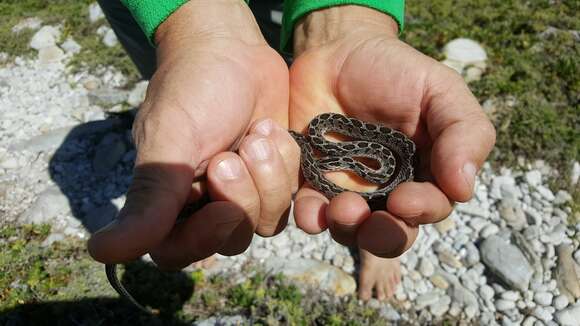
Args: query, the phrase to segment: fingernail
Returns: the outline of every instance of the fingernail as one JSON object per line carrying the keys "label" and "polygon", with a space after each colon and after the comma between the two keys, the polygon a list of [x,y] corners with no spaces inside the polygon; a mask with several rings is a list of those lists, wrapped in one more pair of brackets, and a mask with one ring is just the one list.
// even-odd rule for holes
{"label": "fingernail", "polygon": [[216,173],[219,179],[226,180],[233,180],[238,178],[241,174],[241,164],[237,158],[231,157],[233,158],[228,158],[221,161],[217,163]]}
{"label": "fingernail", "polygon": [[266,136],[270,135],[274,126],[273,125],[273,121],[270,119],[265,119],[257,124],[254,129],[256,133],[261,135]]}
{"label": "fingernail", "polygon": [[253,159],[257,161],[267,160],[271,154],[271,148],[268,140],[261,138],[252,141],[249,145],[247,154]]}
{"label": "fingernail", "polygon": [[463,167],[463,175],[466,182],[472,191],[473,191],[477,169],[476,167],[473,163],[469,162],[470,163],[466,163]]}

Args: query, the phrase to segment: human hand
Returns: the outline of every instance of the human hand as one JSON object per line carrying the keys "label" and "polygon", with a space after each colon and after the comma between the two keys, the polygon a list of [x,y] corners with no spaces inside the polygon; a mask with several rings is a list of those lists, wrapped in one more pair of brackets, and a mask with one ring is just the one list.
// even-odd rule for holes
{"label": "human hand", "polygon": [[[454,201],[467,201],[472,197],[476,172],[488,155],[495,143],[495,131],[461,77],[449,68],[426,56],[397,39],[397,23],[388,16],[369,8],[354,6],[340,6],[310,13],[295,27],[294,42],[295,60],[290,70],[290,104],[289,119],[291,129],[302,131],[313,117],[323,112],[335,112],[370,122],[378,122],[403,132],[416,143],[421,165],[415,173],[417,181],[400,184],[390,195],[384,211],[372,212],[361,196],[351,192],[342,193],[329,201],[321,194],[305,185],[296,194],[294,214],[298,225],[307,233],[318,233],[328,228],[336,241],[346,245],[356,245],[380,257],[396,257],[409,248],[417,236],[418,225],[440,221],[449,215]],[[329,179],[345,188],[361,191],[370,191],[376,188],[347,173],[328,173]]]}
{"label": "human hand", "polygon": [[[298,149],[287,131],[288,73],[286,65],[280,56],[266,44],[250,11],[242,0],[198,0],[188,2],[169,17],[156,31],[158,68],[150,83],[145,100],[139,111],[133,130],[137,153],[133,182],[129,190],[126,203],[115,222],[93,235],[88,244],[89,251],[96,260],[106,263],[117,263],[136,258],[148,252],[159,266],[166,269],[180,268],[216,253],[231,255],[243,252],[251,241],[254,231],[267,237],[280,231],[286,223],[292,190],[298,187],[290,181],[297,179]],[[200,199],[207,191],[212,201],[185,220],[175,225],[177,216],[186,203]],[[207,174],[207,184],[193,181]],[[239,155],[230,151],[239,148]]]}

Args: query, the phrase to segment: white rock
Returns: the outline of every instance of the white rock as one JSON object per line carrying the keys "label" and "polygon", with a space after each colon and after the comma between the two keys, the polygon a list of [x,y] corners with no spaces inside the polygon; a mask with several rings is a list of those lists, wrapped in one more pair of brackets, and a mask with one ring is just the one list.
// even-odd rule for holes
{"label": "white rock", "polygon": [[64,57],[64,53],[58,46],[54,45],[50,46],[49,46],[41,48],[38,53],[38,58],[40,63],[43,64],[48,64],[60,62]]}
{"label": "white rock", "polygon": [[108,28],[103,36],[102,42],[108,47],[113,47],[117,45],[118,44],[118,40],[116,35],[112,29]]}
{"label": "white rock", "polygon": [[81,46],[72,38],[70,37],[66,39],[66,41],[61,44],[61,48],[67,53],[71,54],[75,54],[81,51]]}
{"label": "white rock", "polygon": [[52,186],[40,193],[34,203],[21,217],[24,223],[29,223],[40,224],[48,222],[59,214],[68,212],[70,210],[68,198],[62,193],[58,187]]}
{"label": "white rock", "polygon": [[569,307],[556,313],[555,316],[556,320],[563,326],[578,326],[580,323],[579,324],[580,318],[580,304],[577,304],[577,305]]}
{"label": "white rock", "polygon": [[10,156],[8,157],[0,158],[0,168],[7,169],[16,169],[20,167],[20,163],[18,159],[16,157]]}
{"label": "white rock", "polygon": [[553,315],[545,308],[540,306],[538,306],[532,311],[532,315],[541,320],[545,322],[551,321],[553,319]]}
{"label": "white rock", "polygon": [[419,264],[419,272],[425,277],[429,277],[433,275],[434,273],[434,267],[430,260],[426,258],[422,258]]}
{"label": "white rock", "polygon": [[434,292],[429,292],[424,294],[417,297],[415,301],[415,308],[416,310],[420,310],[426,307],[436,303],[439,300],[440,296],[438,293]]}
{"label": "white rock", "polygon": [[575,161],[572,168],[571,175],[571,183],[572,185],[576,185],[578,182],[580,178],[580,163],[577,161]]}
{"label": "white rock", "polygon": [[14,33],[18,33],[22,31],[27,29],[30,30],[34,30],[39,29],[42,23],[42,20],[36,17],[30,17],[22,20],[17,24],[12,27],[11,31]]}
{"label": "white rock", "polygon": [[518,300],[520,297],[519,293],[515,291],[506,291],[501,294],[501,298],[505,300],[514,301]]}
{"label": "white rock", "polygon": [[470,39],[464,38],[459,38],[451,41],[445,45],[443,51],[447,59],[454,60],[463,64],[463,65],[474,64],[480,62],[484,62],[488,59],[485,50],[475,41]]}
{"label": "white rock", "polygon": [[490,224],[481,230],[480,235],[482,238],[486,238],[499,232],[499,227],[495,224]]}
{"label": "white rock", "polygon": [[90,4],[88,9],[89,13],[89,20],[92,24],[93,23],[105,17],[103,12],[101,8],[97,2]]}
{"label": "white rock", "polygon": [[552,191],[548,188],[544,186],[538,186],[536,189],[540,195],[550,202],[554,200],[555,198],[555,197]]}
{"label": "white rock", "polygon": [[30,47],[34,49],[39,50],[45,47],[54,46],[57,42],[60,37],[60,30],[55,27],[46,25],[48,26],[44,26],[34,34],[29,44]]}
{"label": "white rock", "polygon": [[479,289],[479,293],[481,297],[485,300],[490,300],[492,299],[494,295],[494,292],[493,288],[487,285],[482,285]]}
{"label": "white rock", "polygon": [[568,306],[569,302],[568,297],[564,295],[560,295],[556,297],[553,302],[553,305],[556,310],[561,310]]}
{"label": "white rock", "polygon": [[547,292],[538,292],[534,294],[534,301],[539,304],[545,306],[551,305],[552,303],[553,296],[551,293]]}
{"label": "white rock", "polygon": [[510,300],[500,299],[495,301],[495,305],[496,309],[500,311],[504,311],[515,308],[516,306],[515,302]]}
{"label": "white rock", "polygon": [[133,107],[137,107],[144,101],[149,81],[142,81],[138,83],[137,83],[133,89],[129,94],[127,101],[127,103]]}
{"label": "white rock", "polygon": [[540,171],[538,170],[532,170],[525,173],[525,179],[528,184],[533,187],[536,187],[542,184],[542,175]]}

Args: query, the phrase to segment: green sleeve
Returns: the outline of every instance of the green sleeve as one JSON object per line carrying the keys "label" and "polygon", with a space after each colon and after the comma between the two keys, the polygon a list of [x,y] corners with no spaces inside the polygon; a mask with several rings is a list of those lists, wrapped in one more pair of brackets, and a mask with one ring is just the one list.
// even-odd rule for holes
{"label": "green sleeve", "polygon": [[[168,18],[171,14],[189,0],[120,0],[129,10],[152,45],[155,45],[154,40],[154,36],[158,26]],[[247,2],[250,0],[244,0]]]}
{"label": "green sleeve", "polygon": [[335,6],[344,5],[358,5],[368,7],[388,14],[396,20],[399,26],[399,31],[402,31],[404,23],[404,10],[405,0],[285,0],[281,39],[281,49],[286,52],[292,52],[292,38],[294,26],[300,18],[312,11]]}

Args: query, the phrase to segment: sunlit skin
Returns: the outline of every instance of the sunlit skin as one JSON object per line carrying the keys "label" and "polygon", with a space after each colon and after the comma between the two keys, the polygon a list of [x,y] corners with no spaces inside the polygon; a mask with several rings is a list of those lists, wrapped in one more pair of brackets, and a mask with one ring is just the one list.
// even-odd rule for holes
{"label": "sunlit skin", "polygon": [[[297,26],[294,37],[295,62],[289,71],[281,57],[266,44],[247,5],[242,0],[197,0],[187,2],[158,27],[156,34],[158,68],[149,85],[146,98],[135,121],[133,133],[137,149],[136,167],[126,203],[115,222],[92,236],[88,244],[89,254],[102,263],[122,263],[149,253],[161,269],[178,269],[217,253],[235,256],[248,248],[254,233],[269,237],[281,232],[286,224],[292,194],[298,189],[299,149],[285,129],[302,130],[317,113],[332,111],[401,130],[417,143],[423,165],[419,172],[421,181],[402,184],[391,194],[384,210],[371,212],[362,197],[348,191],[330,201],[304,184],[296,195],[295,217],[298,225],[308,233],[319,233],[328,229],[337,242],[362,248],[360,297],[369,298],[373,290],[380,299],[391,296],[399,279],[398,261],[388,259],[399,255],[410,247],[416,237],[419,224],[436,222],[448,215],[453,201],[466,201],[472,196],[475,173],[490,151],[495,139],[494,131],[475,99],[457,74],[396,39],[396,23],[385,14],[364,7],[346,6],[316,11],[306,16]],[[205,193],[211,200],[182,223],[175,225],[178,213],[186,203],[200,198]],[[332,179],[353,190],[365,189],[360,181],[336,173]]]}
{"label": "sunlit skin", "polygon": [[[494,129],[460,76],[450,69],[398,40],[396,23],[389,17],[379,12],[362,7],[344,6],[320,11],[304,19],[296,28],[294,48],[298,55],[290,70],[290,128],[302,131],[313,117],[321,113],[330,111],[372,122],[377,122],[405,133],[416,143],[421,162],[416,181],[401,184],[390,196],[383,210],[372,212],[362,197],[353,193],[341,194],[330,201],[305,184],[296,196],[295,217],[299,226],[308,233],[315,234],[329,229],[335,240],[345,245],[360,246],[362,262],[359,296],[368,300],[373,289],[380,299],[392,296],[400,279],[399,262],[388,258],[397,257],[411,246],[418,234],[418,225],[440,221],[450,213],[454,201],[466,201],[472,197],[475,173],[489,153],[495,141]],[[329,178],[344,187],[359,191],[369,191],[369,184],[346,173],[332,173]],[[327,26],[327,33],[321,33],[315,29],[320,25]]]}

